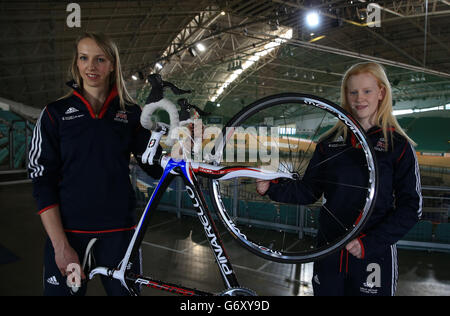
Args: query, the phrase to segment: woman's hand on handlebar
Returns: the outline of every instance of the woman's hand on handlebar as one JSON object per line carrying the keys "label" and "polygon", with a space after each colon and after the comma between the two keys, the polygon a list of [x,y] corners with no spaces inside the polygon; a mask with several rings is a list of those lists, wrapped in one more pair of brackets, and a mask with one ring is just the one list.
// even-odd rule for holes
{"label": "woman's hand on handlebar", "polygon": [[[72,271],[69,270],[70,264],[74,264],[80,267],[80,261],[78,255],[74,249],[68,244],[62,244],[54,248],[55,258],[55,262],[58,268],[63,276],[70,276]],[[86,279],[86,277],[83,270],[81,269],[79,270],[81,279]]]}

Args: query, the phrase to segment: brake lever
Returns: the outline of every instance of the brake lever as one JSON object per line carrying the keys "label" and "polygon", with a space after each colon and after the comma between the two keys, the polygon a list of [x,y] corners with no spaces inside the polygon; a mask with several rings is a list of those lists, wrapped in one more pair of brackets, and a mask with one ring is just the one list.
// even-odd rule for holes
{"label": "brake lever", "polygon": [[181,107],[181,110],[179,115],[180,121],[182,121],[189,120],[190,116],[190,111],[191,109],[195,109],[200,116],[207,116],[211,114],[210,112],[206,112],[194,105],[189,103],[187,99],[183,98],[177,101],[179,106]]}
{"label": "brake lever", "polygon": [[169,82],[162,80],[161,74],[152,74],[147,77],[148,82],[152,85],[152,89],[148,97],[147,96],[146,104],[157,102],[164,98],[164,88],[169,87],[175,95],[179,95],[183,94],[192,93],[192,90],[184,90],[177,87],[173,84]]}
{"label": "brake lever", "polygon": [[191,93],[194,91],[190,90],[184,90],[177,87],[173,84],[169,82],[165,81],[163,81],[163,88],[169,87],[172,91],[174,94],[178,95]]}

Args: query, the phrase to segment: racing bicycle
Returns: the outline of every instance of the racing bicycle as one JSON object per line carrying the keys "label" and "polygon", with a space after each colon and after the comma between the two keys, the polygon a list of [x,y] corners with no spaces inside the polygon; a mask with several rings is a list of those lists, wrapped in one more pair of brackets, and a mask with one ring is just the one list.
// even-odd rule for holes
{"label": "racing bicycle", "polygon": [[[253,291],[241,287],[237,279],[212,215],[212,208],[229,233],[240,245],[254,254],[268,260],[284,263],[301,263],[314,261],[341,249],[358,235],[371,214],[377,191],[377,167],[374,152],[363,130],[356,120],[339,106],[330,101],[316,96],[297,93],[285,93],[269,96],[256,101],[239,111],[217,134],[210,138],[209,147],[202,143],[189,149],[190,135],[181,142],[179,127],[194,123],[188,114],[196,109],[203,114],[201,110],[191,105],[184,99],[180,102],[182,121],[175,105],[163,95],[168,87],[176,95],[189,93],[162,79],[160,75],[154,74],[149,76],[152,89],[141,115],[141,124],[152,132],[147,149],[139,159],[148,164],[159,164],[163,169],[163,174],[150,197],[137,225],[124,257],[118,267],[97,267],[90,271],[89,280],[98,274],[118,280],[133,295],[138,295],[140,286],[163,290],[184,296],[215,295],[204,291],[158,280],[131,272],[140,247],[151,218],[170,183],[176,177],[182,177],[187,195],[191,200],[213,254],[225,288],[221,295],[256,295]],[[367,176],[364,185],[352,183],[351,176],[347,183],[335,183],[331,180],[317,179],[329,186],[344,186],[355,191],[351,194],[359,197],[360,204],[349,209],[346,219],[338,218],[334,211],[327,205],[326,196],[316,196],[315,204],[306,206],[275,203],[266,196],[261,196],[255,192],[257,178],[277,182],[301,181],[307,168],[321,168],[340,158],[346,151],[357,150],[360,154],[359,169]],[[341,139],[331,143],[335,146],[335,154],[313,166],[309,164],[321,136],[337,124],[345,124],[353,146],[348,146]],[[335,224],[340,235],[326,238],[318,225],[324,220]],[[169,148],[179,144],[179,156],[158,154],[158,144],[163,143]],[[166,111],[171,119],[169,123],[158,122],[157,111]],[[199,178],[207,178],[209,197],[203,193]],[[205,153],[200,161],[191,157],[203,149]]]}

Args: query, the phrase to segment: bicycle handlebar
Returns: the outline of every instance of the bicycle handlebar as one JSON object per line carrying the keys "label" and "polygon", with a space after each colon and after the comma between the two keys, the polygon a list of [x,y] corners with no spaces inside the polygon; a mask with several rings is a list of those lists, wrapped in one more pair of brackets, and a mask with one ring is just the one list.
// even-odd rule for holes
{"label": "bicycle handlebar", "polygon": [[[153,74],[148,76],[148,80],[152,86],[152,89],[147,99],[147,103],[143,109],[140,118],[141,125],[145,128],[152,131],[152,135],[150,139],[146,150],[142,156],[142,162],[145,163],[153,164],[153,157],[155,156],[160,140],[163,135],[167,135],[167,139],[165,141],[166,145],[173,146],[177,138],[176,133],[172,133],[180,126],[180,117],[176,106],[169,100],[164,97],[164,88],[169,87],[176,95],[181,94],[190,93],[192,90],[184,90],[177,87],[173,84],[163,80],[159,74]],[[190,104],[186,99],[181,99],[177,101],[181,108],[181,121],[185,123],[189,123],[190,113],[191,107],[197,110],[199,114],[208,115],[209,113],[204,112],[194,105]],[[170,121],[169,125],[163,123],[157,122],[153,116],[153,113],[159,109],[166,111],[169,115]]]}
{"label": "bicycle handlebar", "polygon": [[162,80],[162,77],[158,74],[152,74],[148,76],[148,82],[152,85],[152,89],[148,97],[140,118],[141,125],[148,130],[155,130],[158,126],[158,121],[157,123],[151,115],[158,109],[164,110],[168,112],[170,119],[170,123],[169,130],[165,134],[169,135],[166,145],[171,146],[174,144],[175,140],[171,138],[171,131],[178,127],[180,121],[178,111],[175,105],[169,100],[164,98],[164,88],[168,87],[177,95],[193,92],[190,90],[184,90],[177,87],[172,83]]}
{"label": "bicycle handlebar", "polygon": [[150,84],[151,84],[152,88],[152,89],[146,101],[146,104],[157,102],[164,98],[164,88],[169,87],[172,91],[174,94],[179,95],[183,94],[192,93],[192,91],[190,90],[184,90],[177,87],[173,84],[169,82],[162,80],[162,79],[161,75],[157,74],[150,74],[147,79]]}
{"label": "bicycle handlebar", "polygon": [[141,115],[140,119],[141,125],[145,128],[149,130],[155,130],[158,125],[152,116],[155,111],[159,109],[166,111],[169,115],[170,121],[170,130],[176,128],[179,124],[179,117],[177,109],[175,105],[170,101],[164,98],[156,102],[146,104],[143,109]]}

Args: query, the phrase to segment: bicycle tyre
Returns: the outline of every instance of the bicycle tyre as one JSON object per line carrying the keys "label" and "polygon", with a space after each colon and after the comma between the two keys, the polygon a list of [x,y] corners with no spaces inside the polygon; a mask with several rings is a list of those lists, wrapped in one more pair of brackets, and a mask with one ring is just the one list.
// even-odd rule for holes
{"label": "bicycle tyre", "polygon": [[[362,150],[367,166],[362,166],[363,171],[367,171],[367,187],[363,187],[368,192],[358,194],[364,201],[358,220],[350,227],[346,229],[339,238],[328,241],[323,245],[318,246],[308,245],[309,239],[302,250],[295,249],[292,251],[285,246],[280,247],[281,249],[276,248],[248,237],[249,233],[243,233],[243,227],[247,230],[258,229],[262,221],[248,219],[247,223],[235,214],[231,214],[224,205],[224,200],[228,198],[221,192],[221,180],[209,179],[209,189],[213,206],[225,227],[239,244],[253,253],[268,260],[286,263],[301,263],[315,261],[343,248],[347,243],[357,237],[370,217],[376,198],[378,179],[377,163],[373,148],[364,131],[355,119],[338,105],[328,100],[311,95],[296,93],[284,93],[266,97],[252,103],[244,108],[231,119],[223,128],[221,137],[215,143],[216,164],[221,164],[228,142],[235,148],[235,144],[229,140],[233,138],[230,130],[236,131],[240,127],[251,125],[246,123],[263,112],[274,114],[278,107],[296,105],[308,111],[312,108],[312,112],[321,111],[325,113],[324,117],[331,115],[346,125],[355,137]],[[315,136],[311,136],[309,148],[314,141],[319,129],[316,130]],[[302,211],[297,206],[297,219]],[[288,229],[283,233],[280,229],[280,234],[289,235]],[[270,230],[278,230],[280,225],[276,226]],[[305,224],[297,222],[300,228]],[[302,155],[309,156],[306,150]],[[240,179],[234,180],[239,184]],[[325,201],[321,209],[325,207]],[[288,149],[291,151],[291,144]],[[298,150],[299,154],[303,150]]]}

